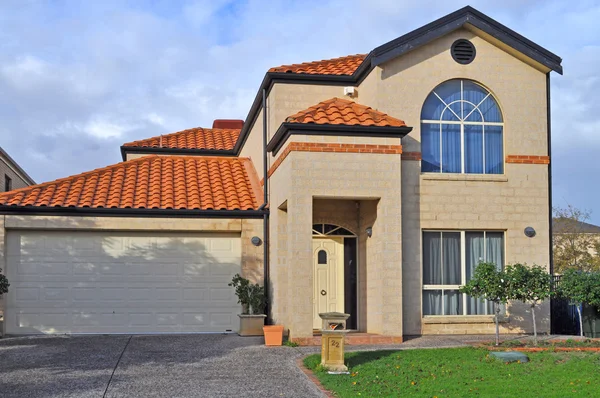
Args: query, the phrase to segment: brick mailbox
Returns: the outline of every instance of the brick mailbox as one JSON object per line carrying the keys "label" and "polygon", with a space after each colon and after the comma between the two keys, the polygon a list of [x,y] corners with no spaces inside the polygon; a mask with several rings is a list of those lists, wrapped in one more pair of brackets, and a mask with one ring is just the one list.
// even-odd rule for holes
{"label": "brick mailbox", "polygon": [[320,313],[319,315],[323,321],[321,330],[322,336],[321,365],[332,372],[347,372],[348,370],[344,362],[344,341],[345,335],[348,331],[346,328],[346,322],[350,315],[337,312],[331,312],[327,313]]}

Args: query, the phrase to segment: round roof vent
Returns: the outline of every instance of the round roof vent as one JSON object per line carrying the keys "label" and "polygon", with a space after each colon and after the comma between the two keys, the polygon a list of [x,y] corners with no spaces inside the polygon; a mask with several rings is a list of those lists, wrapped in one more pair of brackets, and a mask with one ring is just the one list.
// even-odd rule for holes
{"label": "round roof vent", "polygon": [[459,39],[454,42],[451,47],[451,54],[453,58],[457,63],[465,65],[470,63],[475,59],[476,51],[474,45],[469,41],[465,39]]}

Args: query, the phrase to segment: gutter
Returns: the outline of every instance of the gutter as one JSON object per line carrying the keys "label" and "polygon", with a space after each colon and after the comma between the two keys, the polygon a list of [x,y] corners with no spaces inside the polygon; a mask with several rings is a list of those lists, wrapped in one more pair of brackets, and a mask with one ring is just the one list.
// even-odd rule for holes
{"label": "gutter", "polygon": [[269,210],[265,209],[251,210],[205,210],[171,209],[107,208],[58,207],[34,206],[10,206],[2,205],[0,208],[0,214],[9,215],[17,214],[22,215],[42,215],[63,216],[67,215],[80,216],[98,216],[147,217],[151,218],[156,217],[191,218],[191,217],[214,218],[261,218],[268,214]]}
{"label": "gutter", "polygon": [[547,108],[547,144],[548,154],[550,161],[548,165],[548,195],[549,217],[549,264],[550,275],[554,275],[553,252],[553,212],[552,189],[552,164],[553,160],[551,156],[551,102],[550,71],[546,75]]}
{"label": "gutter", "polygon": [[[263,218],[263,264],[264,268],[263,273],[263,283],[265,295],[265,302],[266,324],[269,325],[272,323],[270,312],[269,275],[270,270],[269,267],[269,213],[265,211]],[[268,138],[267,121],[266,89],[263,88],[262,93],[263,130],[263,185],[264,199],[263,203],[259,208],[259,210],[264,210],[268,204],[268,166],[267,143]]]}

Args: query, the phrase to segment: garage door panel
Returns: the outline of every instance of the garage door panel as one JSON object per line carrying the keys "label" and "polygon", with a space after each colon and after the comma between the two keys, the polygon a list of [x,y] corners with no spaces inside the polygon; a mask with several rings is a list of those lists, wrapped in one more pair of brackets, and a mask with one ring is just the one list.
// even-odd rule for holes
{"label": "garage door panel", "polygon": [[77,232],[75,237],[72,232],[27,232],[9,231],[7,238],[7,275],[11,283],[11,291],[7,294],[6,331],[10,334],[55,333],[143,333],[166,332],[219,332],[238,329],[239,321],[236,315],[240,309],[233,291],[227,284],[233,275],[241,271],[241,244],[238,236],[155,236],[147,234]]}

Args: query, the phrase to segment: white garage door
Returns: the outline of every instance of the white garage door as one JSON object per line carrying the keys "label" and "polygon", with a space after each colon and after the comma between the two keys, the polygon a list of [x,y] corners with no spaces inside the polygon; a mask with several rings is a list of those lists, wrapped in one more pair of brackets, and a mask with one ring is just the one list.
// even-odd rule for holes
{"label": "white garage door", "polygon": [[237,331],[239,324],[237,315],[240,309],[233,289],[227,285],[233,275],[241,271],[241,245],[239,236],[225,235],[163,235],[105,232],[77,232],[9,231],[7,235],[7,262],[6,273],[11,285],[5,300],[6,334],[70,333],[145,333],[214,332]]}

